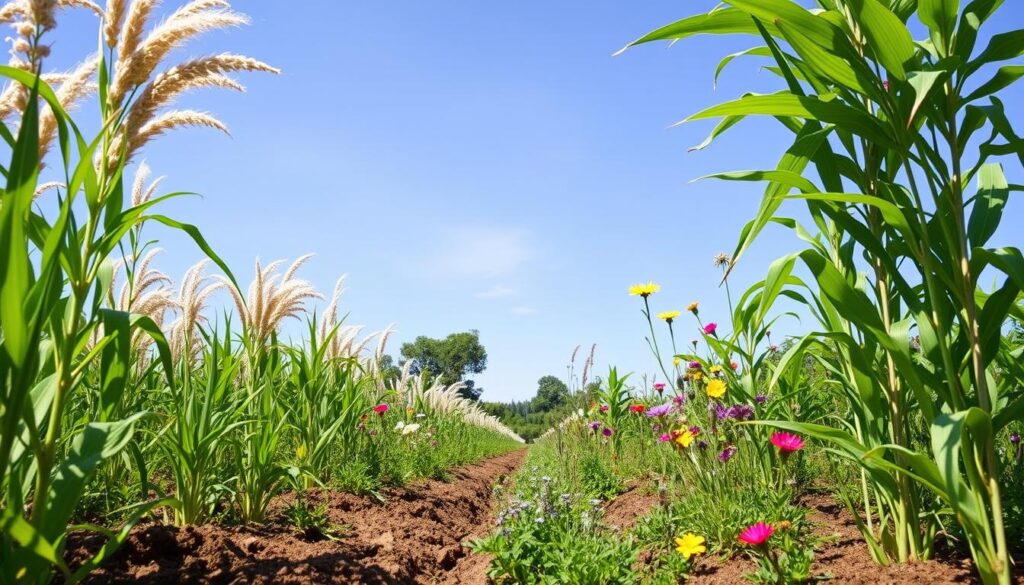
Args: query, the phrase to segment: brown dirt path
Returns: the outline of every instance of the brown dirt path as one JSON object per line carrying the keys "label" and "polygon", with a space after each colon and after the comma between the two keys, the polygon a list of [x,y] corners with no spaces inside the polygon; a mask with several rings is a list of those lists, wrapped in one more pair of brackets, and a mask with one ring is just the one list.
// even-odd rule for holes
{"label": "brown dirt path", "polygon": [[[423,481],[404,488],[385,490],[385,502],[334,492],[325,492],[331,521],[345,527],[339,540],[309,540],[282,523],[234,527],[210,525],[180,529],[161,525],[139,526],[116,555],[88,579],[90,583],[194,584],[277,583],[301,585],[335,583],[370,584],[473,584],[486,582],[487,563],[472,558],[462,544],[465,539],[485,534],[493,525],[492,486],[520,466],[526,454],[524,449],[454,470],[449,481]],[[79,551],[90,544],[78,542]]]}
{"label": "brown dirt path", "polygon": [[651,482],[646,480],[636,480],[629,485],[626,491],[620,494],[606,504],[604,511],[603,522],[622,531],[627,531],[633,528],[640,519],[650,513],[652,509],[659,505],[659,499],[656,493],[652,493]]}

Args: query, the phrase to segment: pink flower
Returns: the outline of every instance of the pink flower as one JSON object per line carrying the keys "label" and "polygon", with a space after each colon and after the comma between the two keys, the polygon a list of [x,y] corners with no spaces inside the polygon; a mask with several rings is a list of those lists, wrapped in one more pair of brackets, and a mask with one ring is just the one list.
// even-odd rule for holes
{"label": "pink flower", "polygon": [[609,428],[610,427],[605,427],[602,432],[603,436],[608,437],[612,436],[613,432],[614,432],[613,429]]}
{"label": "pink flower", "polygon": [[373,411],[379,415],[383,415],[389,410],[389,406],[385,403],[381,403],[374,407],[373,406]]}
{"label": "pink flower", "polygon": [[703,330],[706,335],[715,335],[717,328],[717,324],[713,322],[706,324]]}
{"label": "pink flower", "polygon": [[653,386],[654,390],[661,394],[664,390],[667,384],[663,383],[654,383]]}
{"label": "pink flower", "polygon": [[738,370],[739,366],[739,365],[737,362],[733,361],[730,364],[730,368],[735,371],[736,370]]}
{"label": "pink flower", "polygon": [[672,440],[672,436],[668,433],[664,433],[659,436],[659,442],[671,442]]}
{"label": "pink flower", "polygon": [[763,522],[758,523],[748,527],[739,535],[738,540],[743,543],[753,546],[760,546],[767,542],[773,534],[775,530],[772,526]]}
{"label": "pink flower", "polygon": [[609,406],[607,405],[601,405],[600,410],[603,414],[603,412],[607,412],[609,410]]}
{"label": "pink flower", "polygon": [[800,436],[786,432],[774,432],[770,439],[771,443],[779,449],[783,454],[787,454],[801,450],[804,446],[804,441]]}

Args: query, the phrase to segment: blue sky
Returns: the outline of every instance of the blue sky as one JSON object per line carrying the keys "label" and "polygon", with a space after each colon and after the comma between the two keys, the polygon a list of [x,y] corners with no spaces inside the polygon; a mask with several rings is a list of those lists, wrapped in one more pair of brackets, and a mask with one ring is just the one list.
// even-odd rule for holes
{"label": "blue sky", "polygon": [[[752,39],[698,38],[674,46],[648,45],[611,57],[626,42],[675,19],[710,8],[715,2],[577,0],[494,3],[465,0],[350,2],[320,0],[295,3],[237,0],[234,6],[254,19],[248,28],[213,34],[187,47],[180,56],[229,51],[251,55],[283,69],[282,76],[246,75],[247,95],[208,90],[182,100],[181,105],[213,112],[231,127],[231,139],[206,130],[180,131],[150,145],[143,155],[157,175],[167,175],[166,188],[203,194],[166,205],[167,214],[197,225],[244,283],[251,279],[253,259],[292,258],[311,251],[318,255],[299,273],[328,294],[340,273],[350,274],[344,305],[352,321],[376,330],[396,321],[399,331],[390,349],[418,335],[438,336],[477,328],[489,353],[489,370],[476,378],[487,400],[523,399],[533,395],[538,377],[563,374],[575,345],[597,343],[598,371],[612,364],[639,374],[657,369],[647,350],[639,300],[625,295],[629,284],[653,279],[664,286],[654,300],[655,310],[679,308],[699,299],[705,320],[728,320],[712,256],[733,249],[741,226],[752,216],[762,191],[755,185],[690,181],[711,172],[773,167],[789,136],[769,120],[748,121],[700,153],[686,153],[713,127],[711,121],[669,130],[670,125],[703,107],[751,91],[771,91],[780,85],[754,61],[736,63],[713,89],[713,71],[722,55],[756,45]],[[735,292],[762,277],[770,260],[801,247],[795,238],[781,230],[768,232],[739,266],[733,284]],[[70,17],[55,34],[55,63],[70,63],[93,48],[95,33],[87,15]],[[176,276],[200,257],[200,251],[179,236],[153,230],[165,249],[159,268]],[[1024,9],[1012,0],[1002,11],[1001,21],[1019,25]],[[1012,119],[1020,120],[1020,88],[1005,96]],[[1012,201],[1005,223],[1014,231],[1024,212]],[[1006,159],[1012,183],[1024,180]],[[94,115],[95,106],[87,103],[78,117]],[[1020,242],[1003,230],[1001,245]]]}

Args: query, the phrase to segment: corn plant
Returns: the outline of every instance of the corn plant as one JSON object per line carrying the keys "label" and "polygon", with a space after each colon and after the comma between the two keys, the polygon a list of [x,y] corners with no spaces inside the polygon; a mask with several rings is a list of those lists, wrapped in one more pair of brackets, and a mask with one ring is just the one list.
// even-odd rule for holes
{"label": "corn plant", "polygon": [[[1024,53],[1024,30],[993,34],[982,49],[982,28],[995,21],[1001,0],[973,0],[961,8],[959,0],[818,0],[813,12],[790,0],[728,0],[716,9],[675,22],[635,41],[676,40],[699,34],[752,35],[761,45],[739,56],[768,57],[784,88],[770,95],[749,94],[694,114],[687,121],[722,118],[703,147],[747,116],[773,116],[795,137],[775,169],[717,174],[718,179],[768,182],[760,210],[743,231],[732,262],[736,261],[771,220],[790,226],[811,247],[782,261],[779,270],[789,275],[800,261],[813,277],[818,292],[807,304],[819,309],[822,328],[794,348],[786,363],[801,363],[797,356],[811,344],[830,345],[838,359],[831,363],[849,398],[853,418],[848,429],[781,421],[776,426],[798,430],[830,442],[835,450],[861,465],[865,474],[865,535],[879,561],[928,557],[935,529],[928,519],[940,510],[926,496],[934,494],[950,509],[963,530],[983,582],[1009,584],[1010,572],[994,436],[1024,412],[1020,366],[1001,335],[1010,314],[1020,314],[1019,295],[1024,286],[1024,261],[1018,249],[985,247],[997,229],[1011,189],[996,158],[1012,155],[1024,163],[1020,142],[996,94],[1024,74],[1021,66],[992,67]],[[804,200],[818,233],[777,214],[785,199]],[[983,274],[1002,282],[991,293],[978,286]],[[911,431],[919,424],[930,440],[917,444]],[[928,38],[914,40],[913,31],[919,22]]]}

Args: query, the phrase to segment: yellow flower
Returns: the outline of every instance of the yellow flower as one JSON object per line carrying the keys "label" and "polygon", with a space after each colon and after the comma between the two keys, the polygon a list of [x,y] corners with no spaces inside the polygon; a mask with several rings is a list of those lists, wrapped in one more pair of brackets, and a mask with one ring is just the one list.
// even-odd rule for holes
{"label": "yellow flower", "polygon": [[710,367],[709,371],[713,374],[721,373],[723,370],[722,366],[718,365],[715,365]]}
{"label": "yellow flower", "polygon": [[690,374],[691,380],[695,381],[699,381],[703,378],[703,374],[700,370],[695,370],[690,372]]}
{"label": "yellow flower", "polygon": [[721,398],[725,395],[727,388],[725,382],[721,380],[715,379],[709,382],[706,389],[708,396],[716,399]]}
{"label": "yellow flower", "polygon": [[675,442],[684,447],[689,447],[695,438],[697,436],[688,429],[683,431],[676,437]]}
{"label": "yellow flower", "polygon": [[681,311],[667,311],[658,314],[657,317],[660,319],[664,320],[670,324],[673,320],[681,315]]}
{"label": "yellow flower", "polygon": [[659,291],[661,286],[651,281],[646,284],[640,284],[632,285],[629,289],[629,294],[632,296],[640,296],[645,298]]}
{"label": "yellow flower", "polygon": [[295,451],[296,458],[300,460],[304,459],[307,453],[307,449],[305,443],[300,443],[296,448],[296,453]]}
{"label": "yellow flower", "polygon": [[688,311],[695,314],[698,313],[699,302],[695,301],[690,303],[687,307],[687,311]]}
{"label": "yellow flower", "polygon": [[676,551],[683,555],[687,560],[693,555],[701,554],[706,552],[705,538],[688,532],[684,534],[681,538],[675,538],[676,547]]}
{"label": "yellow flower", "polygon": [[682,359],[679,357],[673,357],[672,364],[673,362],[673,366],[678,366],[682,363]]}

